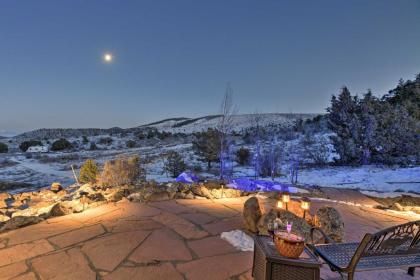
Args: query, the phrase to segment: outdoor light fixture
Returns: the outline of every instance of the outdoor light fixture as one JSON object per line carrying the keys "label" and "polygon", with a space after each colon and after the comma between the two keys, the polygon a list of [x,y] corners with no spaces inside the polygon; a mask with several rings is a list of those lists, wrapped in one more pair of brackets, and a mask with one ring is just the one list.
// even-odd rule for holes
{"label": "outdoor light fixture", "polygon": [[288,204],[290,201],[290,194],[288,192],[284,192],[282,195],[282,200],[285,204],[286,208],[287,211],[288,209]]}
{"label": "outdoor light fixture", "polygon": [[305,197],[301,199],[301,207],[303,210],[303,217],[305,220],[306,212],[309,210],[310,206],[310,199],[306,197]]}
{"label": "outdoor light fixture", "polygon": [[280,200],[278,200],[277,203],[277,209],[282,209],[283,207],[283,202]]}

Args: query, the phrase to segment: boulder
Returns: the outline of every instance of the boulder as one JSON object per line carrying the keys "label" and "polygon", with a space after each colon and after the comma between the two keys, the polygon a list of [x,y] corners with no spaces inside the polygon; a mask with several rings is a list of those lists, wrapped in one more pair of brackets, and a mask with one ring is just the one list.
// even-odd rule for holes
{"label": "boulder", "polygon": [[85,207],[81,201],[79,200],[74,200],[70,201],[64,201],[59,203],[60,210],[57,209],[57,211],[61,211],[66,214],[77,213],[83,212],[85,208]]}
{"label": "boulder", "polygon": [[1,200],[0,198],[0,209],[3,208],[7,208],[8,206],[5,200]]}
{"label": "boulder", "polygon": [[344,223],[339,211],[332,207],[326,206],[318,209],[315,216],[314,221],[314,226],[318,227],[324,231],[330,238],[337,242],[342,242],[344,238]]}
{"label": "boulder", "polygon": [[216,189],[211,189],[211,193],[213,197],[214,198],[218,199],[223,198],[234,198],[241,197],[242,195],[242,191],[235,189],[223,187]]}
{"label": "boulder", "polygon": [[39,217],[35,216],[16,216],[18,217],[13,217],[4,223],[4,225],[0,228],[0,232],[1,232],[9,230],[13,230],[21,227],[30,225],[38,223],[42,221],[43,221],[43,219]]}
{"label": "boulder", "polygon": [[277,217],[277,212],[273,209],[272,208],[269,212],[262,214],[257,224],[258,233],[264,235],[268,235],[267,227],[268,223],[272,223]]}
{"label": "boulder", "polygon": [[171,198],[171,194],[167,191],[165,190],[161,190],[163,191],[159,191],[147,193],[144,196],[144,201],[163,201],[168,200]]}
{"label": "boulder", "polygon": [[138,193],[133,193],[128,196],[127,197],[128,200],[132,202],[140,202],[142,201],[142,197],[141,193],[137,192]]}
{"label": "boulder", "polygon": [[3,193],[0,193],[0,200],[4,200],[12,198],[12,197],[9,193],[5,192],[1,192]]}
{"label": "boulder", "polygon": [[8,217],[8,216],[1,213],[0,214],[0,223],[7,222],[9,220],[11,219]]}
{"label": "boulder", "polygon": [[267,229],[267,225],[275,220],[278,224],[280,230],[286,230],[287,223],[292,223],[292,232],[297,234],[303,237],[308,241],[310,240],[310,232],[311,226],[307,222],[307,221],[300,217],[288,211],[284,210],[278,210],[272,209],[266,214],[262,215],[258,222],[258,229],[259,233],[267,235],[268,233]]}
{"label": "boulder", "polygon": [[106,200],[107,201],[111,202],[115,202],[119,201],[124,197],[128,196],[130,192],[130,191],[128,188],[124,187],[116,187],[114,188],[109,188],[104,191],[103,194]]}
{"label": "boulder", "polygon": [[61,184],[57,182],[55,182],[51,184],[50,190],[56,193],[62,190],[63,188]]}
{"label": "boulder", "polygon": [[244,193],[240,190],[234,189],[227,187],[223,184],[220,182],[214,181],[210,181],[203,184],[201,183],[197,185],[196,184],[191,187],[191,190],[195,195],[205,197],[209,199],[232,198],[240,197],[244,195]]}
{"label": "boulder", "polygon": [[203,184],[198,184],[200,185],[193,185],[191,188],[192,193],[198,196],[200,196],[205,197],[209,199],[213,199],[213,195],[211,193]]}
{"label": "boulder", "polygon": [[244,220],[245,228],[254,233],[258,233],[258,229],[257,225],[259,220],[261,216],[261,211],[258,199],[256,197],[252,197],[245,201],[243,212],[243,216]]}
{"label": "boulder", "polygon": [[42,201],[23,210],[19,210],[13,213],[11,217],[24,216],[37,216],[45,219],[51,216],[52,209],[57,205],[57,202],[53,203],[46,201]]}

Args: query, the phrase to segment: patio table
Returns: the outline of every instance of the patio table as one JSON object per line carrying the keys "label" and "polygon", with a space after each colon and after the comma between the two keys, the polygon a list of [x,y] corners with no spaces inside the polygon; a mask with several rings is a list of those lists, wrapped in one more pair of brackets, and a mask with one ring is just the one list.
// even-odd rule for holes
{"label": "patio table", "polygon": [[270,237],[259,235],[254,238],[254,255],[252,272],[252,276],[257,280],[316,280],[320,280],[320,268],[321,264],[313,253],[306,247],[300,257],[296,259],[287,258],[280,255],[277,250]]}

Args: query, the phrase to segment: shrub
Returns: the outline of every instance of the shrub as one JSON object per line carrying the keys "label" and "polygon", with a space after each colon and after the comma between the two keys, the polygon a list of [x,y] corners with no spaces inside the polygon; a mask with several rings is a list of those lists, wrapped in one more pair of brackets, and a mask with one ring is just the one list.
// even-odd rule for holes
{"label": "shrub", "polygon": [[63,138],[62,138],[58,140],[57,140],[52,144],[51,149],[53,151],[59,151],[68,149],[72,148],[72,144],[67,140]]}
{"label": "shrub", "polygon": [[21,151],[25,152],[30,148],[28,147],[35,146],[42,146],[42,142],[38,140],[27,140],[29,141],[25,141],[20,144],[19,147]]}
{"label": "shrub", "polygon": [[89,141],[87,137],[88,136],[82,136],[82,140],[83,144],[87,144]]}
{"label": "shrub", "polygon": [[7,144],[0,142],[0,153],[6,153],[8,152],[8,148]]}
{"label": "shrub", "polygon": [[250,153],[249,149],[241,147],[238,151],[237,149],[236,157],[237,155],[237,161],[240,165],[244,166],[244,165],[248,164],[250,157]]}
{"label": "shrub", "polygon": [[112,144],[113,140],[111,137],[102,137],[104,138],[100,138],[98,143],[104,145],[108,145]]}
{"label": "shrub", "polygon": [[97,165],[95,161],[92,159],[87,159],[81,168],[79,177],[79,181],[82,183],[95,183],[99,174],[99,170]]}
{"label": "shrub", "polygon": [[134,148],[136,146],[136,142],[133,140],[128,140],[126,143],[126,147],[129,148]]}
{"label": "shrub", "polygon": [[181,156],[178,152],[174,151],[170,151],[167,156],[164,167],[165,170],[174,178],[176,177],[184,171],[186,167],[186,165]]}
{"label": "shrub", "polygon": [[97,150],[97,146],[96,146],[95,142],[91,142],[90,145],[89,150]]}
{"label": "shrub", "polygon": [[105,162],[104,169],[101,176],[101,184],[104,186],[108,186],[112,187],[114,186],[129,185],[133,185],[137,183],[141,179],[145,178],[145,173],[144,169],[140,166],[140,158],[137,156],[132,156],[130,157],[126,156],[122,156],[117,159]]}

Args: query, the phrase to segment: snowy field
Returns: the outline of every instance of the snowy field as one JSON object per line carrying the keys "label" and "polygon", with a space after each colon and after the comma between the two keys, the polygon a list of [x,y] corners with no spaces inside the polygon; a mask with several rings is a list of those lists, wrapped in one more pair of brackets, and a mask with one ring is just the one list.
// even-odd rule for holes
{"label": "snowy field", "polygon": [[[74,136],[65,138],[73,144],[74,150],[69,152],[52,152],[30,155],[20,152],[19,147],[23,136],[12,137],[1,140],[8,143],[10,150],[9,154],[0,154],[0,181],[27,183],[32,185],[31,190],[49,186],[53,182],[59,182],[66,186],[72,184],[76,181],[70,166],[74,165],[77,174],[80,167],[86,159],[93,158],[99,165],[103,165],[106,160],[114,159],[120,155],[139,155],[144,164],[148,180],[154,180],[160,182],[169,182],[175,180],[164,172],[165,154],[169,151],[173,150],[179,153],[187,166],[187,170],[194,170],[202,179],[210,179],[217,178],[218,170],[217,163],[213,163],[213,167],[207,171],[207,164],[199,159],[192,149],[192,141],[194,137],[189,133],[205,130],[210,127],[214,128],[219,120],[216,115],[193,119],[182,118],[166,120],[142,126],[172,133],[188,133],[181,136],[174,135],[163,140],[156,137],[138,139],[137,130],[129,130],[125,133],[90,135],[84,140],[80,135],[80,131],[76,130],[64,131]],[[349,167],[339,167],[328,166],[316,168],[299,170],[298,183],[309,186],[315,186],[360,189],[368,194],[372,191],[383,193],[378,195],[394,195],[403,192],[420,193],[420,167],[395,168],[375,166]],[[315,115],[283,114],[264,114],[261,126],[281,125],[289,130],[291,137],[282,137],[285,133],[280,131],[275,141],[262,140],[261,145],[271,145],[282,147],[283,151],[279,163],[281,177],[275,178],[277,182],[290,183],[290,171],[289,164],[297,159],[302,163],[310,163],[306,154],[299,142],[304,136],[300,133],[293,132],[293,123],[298,119],[310,118]],[[255,149],[255,145],[246,141],[244,137],[244,130],[253,127],[254,115],[236,115],[233,120],[236,134],[234,141],[233,153],[241,147],[249,149],[252,155]],[[337,155],[329,139],[331,132],[323,130],[310,134],[316,143],[314,147],[323,147],[328,162],[332,162]],[[254,170],[251,162],[245,166],[239,166],[233,159],[233,178],[254,177]],[[50,133],[62,138],[62,130],[41,130],[25,133],[26,137],[42,139],[44,145],[48,145],[58,138],[48,138],[49,142],[40,137]],[[127,141],[135,141],[135,148],[127,148]],[[96,143],[97,150],[90,150],[91,143]],[[111,143],[102,143],[103,138],[112,139]],[[27,188],[13,191],[29,190]]]}
{"label": "snowy field", "polygon": [[368,190],[383,192],[392,192],[400,190],[416,192],[420,193],[420,167],[402,168],[393,168],[370,166],[364,166],[362,167],[335,167],[301,170],[299,176],[298,181],[303,184],[324,186],[325,187],[348,188],[359,188],[362,190]]}

